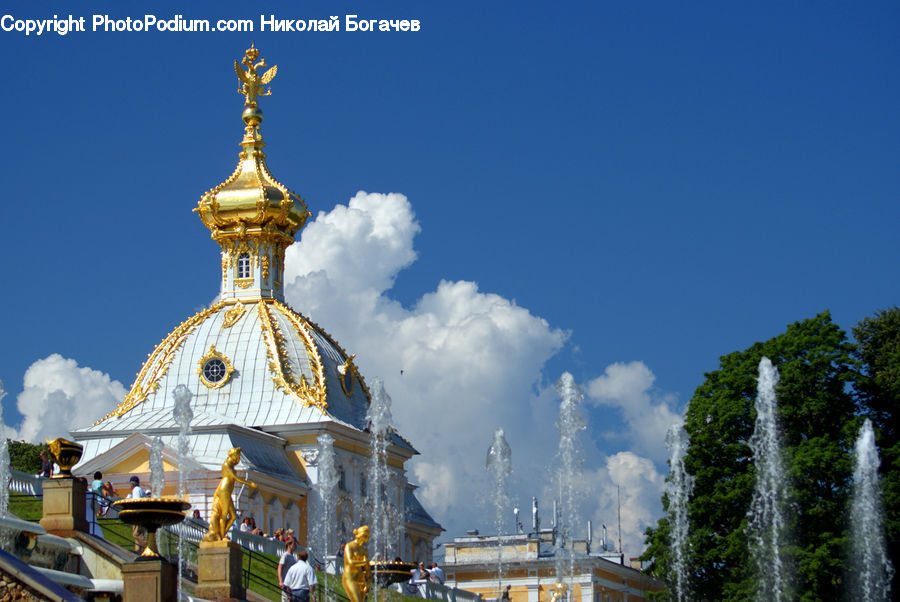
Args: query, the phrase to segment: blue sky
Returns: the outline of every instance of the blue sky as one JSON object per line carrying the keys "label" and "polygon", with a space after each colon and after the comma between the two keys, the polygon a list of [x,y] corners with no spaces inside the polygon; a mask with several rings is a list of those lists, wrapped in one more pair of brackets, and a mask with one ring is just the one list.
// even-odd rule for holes
{"label": "blue sky", "polygon": [[[419,231],[410,233],[416,261],[396,261],[379,296],[412,313],[442,282],[476,282],[479,293],[497,295],[547,323],[534,356],[503,375],[521,382],[505,384],[509,434],[514,456],[531,438],[515,434],[518,413],[542,414],[553,401],[552,383],[567,369],[589,393],[588,464],[627,450],[651,459],[662,476],[665,462],[639,449],[640,416],[628,418],[628,395],[611,383],[610,365],[630,366],[642,374],[633,392],[677,415],[721,355],[781,333],[786,325],[828,309],[846,330],[863,317],[899,302],[900,42],[897,4],[579,3],[191,3],[95,3],[90,9],[59,2],[8,2],[0,12],[22,19],[90,15],[254,19],[256,33],[81,33],[35,36],[0,31],[0,44],[8,59],[1,248],[6,259],[0,375],[6,392],[2,421],[16,428],[24,373],[37,361],[57,353],[128,387],[146,354],[177,324],[218,293],[218,249],[192,210],[203,192],[229,176],[237,158],[241,102],[231,64],[253,39],[268,62],[280,66],[271,97],[261,102],[270,169],[305,199],[314,216],[346,204],[359,190],[405,195]],[[260,33],[260,14],[288,19],[343,15],[421,20],[420,32]],[[454,408],[393,395],[400,413],[441,417]],[[368,345],[358,332],[311,314],[351,352]],[[434,510],[446,526],[463,527],[452,509]],[[521,493],[527,494],[533,459],[524,453]],[[301,286],[313,307],[326,303]],[[291,305],[309,312],[299,291]],[[424,452],[430,447],[413,433],[406,433]],[[369,369],[390,370],[393,364],[372,362]]]}

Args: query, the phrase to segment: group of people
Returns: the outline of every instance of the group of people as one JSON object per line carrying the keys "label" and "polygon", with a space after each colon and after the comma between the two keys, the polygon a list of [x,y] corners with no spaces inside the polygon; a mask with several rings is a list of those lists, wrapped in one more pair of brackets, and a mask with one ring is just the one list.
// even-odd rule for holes
{"label": "group of people", "polygon": [[444,585],[445,578],[443,570],[434,561],[429,568],[426,568],[424,562],[419,562],[417,567],[411,570],[411,577],[407,584],[407,593],[410,595],[419,595],[419,585],[429,581],[434,584]]}
{"label": "group of people", "polygon": [[280,558],[277,570],[279,585],[282,591],[282,602],[316,602],[314,591],[317,581],[315,571],[308,561],[308,552],[304,549],[296,552],[297,542],[290,536],[286,541],[286,551]]}
{"label": "group of people", "polygon": [[98,471],[94,473],[90,488],[94,495],[94,510],[95,516],[104,517],[107,515],[112,499],[118,497],[118,493],[109,480],[104,482],[103,477],[101,472]]}
{"label": "group of people", "polygon": [[239,529],[241,532],[250,533],[250,534],[264,536],[265,534],[262,529],[257,526],[254,518],[249,516],[244,516],[241,522]]}

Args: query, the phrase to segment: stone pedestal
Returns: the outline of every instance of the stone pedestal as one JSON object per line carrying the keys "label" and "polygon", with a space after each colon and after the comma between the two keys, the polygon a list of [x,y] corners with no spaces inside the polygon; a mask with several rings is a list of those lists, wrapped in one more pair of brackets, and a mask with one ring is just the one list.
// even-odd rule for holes
{"label": "stone pedestal", "polygon": [[239,545],[228,540],[213,542],[200,542],[198,554],[198,584],[195,591],[195,597],[205,599],[222,601],[231,600],[243,600],[245,596],[245,590],[242,586],[242,549]]}
{"label": "stone pedestal", "polygon": [[123,602],[162,602],[177,600],[177,589],[178,571],[177,567],[163,559],[153,560],[141,560],[122,565],[122,576],[124,583]]}
{"label": "stone pedestal", "polygon": [[87,486],[85,482],[70,478],[52,479],[42,480],[43,490],[43,516],[39,524],[52,534],[67,537],[77,531],[88,532],[89,528],[86,516],[86,496]]}

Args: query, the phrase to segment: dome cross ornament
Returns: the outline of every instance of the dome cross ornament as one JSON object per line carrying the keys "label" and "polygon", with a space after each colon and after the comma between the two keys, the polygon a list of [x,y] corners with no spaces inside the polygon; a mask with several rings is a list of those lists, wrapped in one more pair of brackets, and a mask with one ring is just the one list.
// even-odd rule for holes
{"label": "dome cross ornament", "polygon": [[[264,89],[265,85],[270,83],[277,73],[277,65],[273,66],[259,76],[256,70],[267,67],[265,59],[256,60],[259,56],[259,51],[251,42],[251,47],[245,51],[245,55],[240,64],[235,60],[234,65],[235,71],[242,85],[237,92],[245,96],[245,107],[258,108],[258,96],[271,96],[271,88]],[[241,64],[247,67],[246,72],[241,68]]]}

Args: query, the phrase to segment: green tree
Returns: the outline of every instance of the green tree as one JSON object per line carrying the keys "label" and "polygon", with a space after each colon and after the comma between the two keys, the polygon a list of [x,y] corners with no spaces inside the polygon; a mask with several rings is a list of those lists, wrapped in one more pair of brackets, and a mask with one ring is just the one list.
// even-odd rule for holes
{"label": "green tree", "polygon": [[[689,403],[684,426],[691,439],[685,458],[686,471],[695,477],[694,492],[689,504],[691,599],[718,600],[745,600],[753,597],[757,580],[747,537],[748,513],[756,476],[748,443],[754,429],[758,368],[761,357],[769,357],[781,374],[776,392],[791,504],[787,512],[790,523],[789,547],[785,551],[796,598],[804,600],[831,600],[841,580],[846,505],[852,468],[851,448],[859,421],[855,414],[855,405],[848,386],[857,371],[845,333],[832,322],[829,312],[790,325],[783,334],[721,358],[719,369],[706,375]],[[665,517],[656,528],[648,530],[648,548],[654,573],[665,575],[670,563],[666,549],[669,528]]]}
{"label": "green tree", "polygon": [[[862,409],[873,421],[882,462],[881,470],[884,493],[885,525],[889,556],[895,568],[899,568],[900,556],[900,410],[900,335],[900,308],[896,307],[878,312],[873,316],[861,320],[852,331],[857,343],[856,356],[861,364],[861,374],[857,386]],[[896,572],[892,590],[897,593],[900,586]]]}
{"label": "green tree", "polygon": [[24,441],[18,441],[8,440],[8,446],[12,468],[29,473],[36,474],[40,471],[41,467],[40,452],[48,449],[46,444],[35,445]]}

